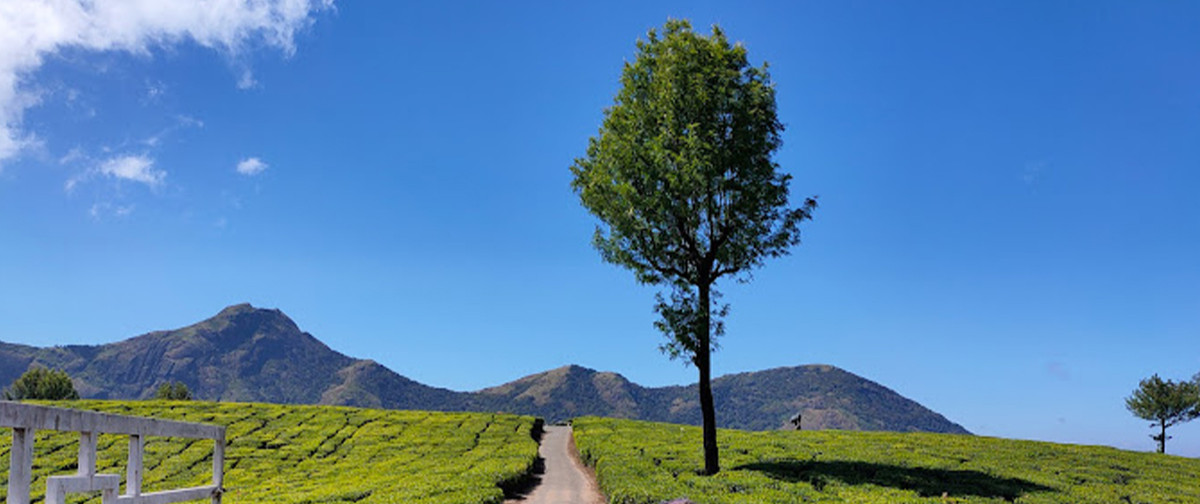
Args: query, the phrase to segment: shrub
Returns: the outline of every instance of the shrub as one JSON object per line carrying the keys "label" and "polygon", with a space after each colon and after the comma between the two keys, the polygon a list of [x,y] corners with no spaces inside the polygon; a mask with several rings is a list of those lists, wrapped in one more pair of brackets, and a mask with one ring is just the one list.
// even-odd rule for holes
{"label": "shrub", "polygon": [[64,400],[79,399],[79,395],[75,389],[71,379],[65,371],[48,369],[40,367],[33,367],[20,376],[3,394],[5,400]]}

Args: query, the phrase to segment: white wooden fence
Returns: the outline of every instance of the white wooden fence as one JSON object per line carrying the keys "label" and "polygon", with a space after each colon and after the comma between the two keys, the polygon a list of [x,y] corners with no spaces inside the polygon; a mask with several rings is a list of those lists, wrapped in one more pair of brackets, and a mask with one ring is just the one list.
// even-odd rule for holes
{"label": "white wooden fence", "polygon": [[[35,430],[50,430],[80,433],[77,475],[48,476],[44,504],[64,504],[66,493],[87,492],[101,492],[102,504],[162,504],[211,498],[212,504],[221,503],[224,463],[225,427],[221,426],[146,418],[0,401],[0,427],[13,428],[9,476],[7,488],[7,504],[29,504]],[[143,459],[146,436],[177,437],[214,440],[212,485],[147,493],[142,493]],[[98,436],[103,433],[129,435],[129,446],[125,493],[118,496],[119,474],[96,474],[96,453]]]}

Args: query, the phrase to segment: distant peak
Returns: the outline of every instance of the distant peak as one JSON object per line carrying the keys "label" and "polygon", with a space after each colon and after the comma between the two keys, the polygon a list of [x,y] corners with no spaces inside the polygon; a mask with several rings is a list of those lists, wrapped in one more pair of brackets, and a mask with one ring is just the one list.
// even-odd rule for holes
{"label": "distant peak", "polygon": [[257,308],[248,303],[242,303],[226,307],[213,317],[202,323],[211,324],[217,324],[222,327],[228,324],[246,325],[244,324],[256,325],[267,324],[299,332],[299,328],[288,316],[278,309]]}
{"label": "distant peak", "polygon": [[221,310],[218,314],[218,316],[230,316],[257,310],[249,303],[241,303],[239,304],[231,305]]}
{"label": "distant peak", "polygon": [[221,318],[254,313],[263,314],[283,315],[281,311],[277,309],[257,308],[248,303],[241,303],[226,307],[219,312],[216,317]]}

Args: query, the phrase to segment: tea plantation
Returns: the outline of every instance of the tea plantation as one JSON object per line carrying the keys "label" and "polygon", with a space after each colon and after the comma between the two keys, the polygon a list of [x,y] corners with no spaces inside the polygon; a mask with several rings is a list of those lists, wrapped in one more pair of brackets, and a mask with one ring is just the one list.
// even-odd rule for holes
{"label": "tea plantation", "polygon": [[771,432],[719,431],[722,471],[714,477],[699,477],[694,472],[703,466],[700,429],[696,427],[613,419],[585,418],[574,421],[575,442],[584,461],[595,468],[601,488],[614,504],[656,503],[684,496],[700,504],[825,502],[887,504],[914,503],[1015,503],[1043,504],[1200,503],[1200,460],[1100,447],[941,434],[831,431]]}
{"label": "tea plantation", "polygon": [[[145,401],[79,401],[52,403],[56,406],[223,425],[227,427],[225,503],[390,503],[413,502],[436,504],[502,503],[503,495],[500,485],[516,483],[531,470],[537,455],[537,444],[531,437],[535,418],[512,415],[379,410],[321,406],[294,406],[234,403]],[[146,444],[144,492],[203,485],[211,481],[212,440],[149,438]],[[78,433],[38,432],[35,444],[33,492],[35,502],[42,500],[47,475],[75,473],[77,466]],[[128,447],[126,436],[102,435],[99,441],[98,472],[123,474]],[[0,478],[7,480],[11,437],[5,428],[0,440]],[[99,502],[99,496],[73,494],[71,502]]]}

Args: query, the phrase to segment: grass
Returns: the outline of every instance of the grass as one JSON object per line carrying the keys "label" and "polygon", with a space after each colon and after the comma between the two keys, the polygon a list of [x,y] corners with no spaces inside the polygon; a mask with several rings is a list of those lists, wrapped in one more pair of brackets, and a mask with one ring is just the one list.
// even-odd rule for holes
{"label": "grass", "polygon": [[[467,504],[500,503],[503,499],[502,485],[514,485],[529,473],[537,456],[537,443],[531,438],[534,417],[496,414],[374,410],[342,407],[196,402],[139,401],[77,401],[52,403],[57,406],[224,425],[227,429],[225,503],[390,503]],[[212,441],[150,437],[146,445],[144,492],[205,485],[211,481]],[[78,434],[42,431],[36,435],[33,492],[35,502],[42,500],[46,475],[73,474],[77,467]],[[99,441],[98,472],[123,474],[128,447],[126,436],[102,435]],[[11,436],[0,436],[0,476],[6,484]],[[71,494],[68,502],[99,502],[98,495]]]}
{"label": "grass", "polygon": [[576,443],[584,462],[595,467],[600,486],[614,504],[644,504],[685,497],[701,504],[806,502],[892,504],[914,503],[1163,504],[1200,502],[1200,460],[1108,448],[944,434],[829,431],[773,432],[718,431],[723,471],[711,478],[695,474],[703,466],[700,429],[695,427],[615,419],[585,418],[574,421]]}

